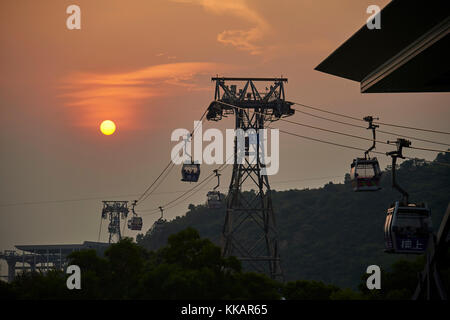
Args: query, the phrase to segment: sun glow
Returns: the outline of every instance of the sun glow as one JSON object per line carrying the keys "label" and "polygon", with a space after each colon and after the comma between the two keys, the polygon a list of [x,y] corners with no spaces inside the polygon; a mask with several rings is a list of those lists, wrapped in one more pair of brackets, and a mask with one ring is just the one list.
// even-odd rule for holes
{"label": "sun glow", "polygon": [[105,135],[111,135],[115,132],[116,128],[116,126],[114,122],[110,120],[106,120],[102,122],[100,126],[100,131]]}

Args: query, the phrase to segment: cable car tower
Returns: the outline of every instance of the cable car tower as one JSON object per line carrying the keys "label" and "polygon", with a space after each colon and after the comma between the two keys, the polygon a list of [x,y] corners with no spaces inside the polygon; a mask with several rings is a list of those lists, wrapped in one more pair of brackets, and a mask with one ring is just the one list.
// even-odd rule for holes
{"label": "cable car tower", "polygon": [[128,206],[128,201],[102,201],[103,203],[102,215],[102,219],[109,219],[108,231],[109,235],[109,243],[112,243],[115,238],[115,242],[121,241],[120,219],[126,219],[128,215],[129,211]]}
{"label": "cable car tower", "polygon": [[[295,111],[290,107],[294,104],[285,100],[284,83],[288,82],[286,78],[233,78],[213,77],[211,81],[215,81],[215,99],[208,107],[207,120],[218,121],[229,115],[235,114],[235,128],[254,133],[252,140],[249,133],[245,138],[245,156],[250,156],[250,143],[254,148],[252,154],[256,159],[256,163],[252,163],[246,158],[238,163],[237,159],[243,155],[242,150],[238,150],[238,138],[234,137],[234,157],[233,170],[226,202],[226,215],[222,233],[222,256],[235,256],[242,261],[244,267],[249,267],[256,271],[267,274],[273,279],[283,280],[278,247],[278,240],[275,215],[272,206],[271,191],[267,175],[262,174],[265,167],[261,160],[264,155],[260,146],[260,130],[264,129],[267,122],[272,122],[284,117],[293,115]],[[244,182],[251,183],[256,191],[254,196],[245,196],[241,189]],[[266,92],[260,93],[254,83],[265,82]],[[242,88],[238,89],[235,83],[243,84]]]}

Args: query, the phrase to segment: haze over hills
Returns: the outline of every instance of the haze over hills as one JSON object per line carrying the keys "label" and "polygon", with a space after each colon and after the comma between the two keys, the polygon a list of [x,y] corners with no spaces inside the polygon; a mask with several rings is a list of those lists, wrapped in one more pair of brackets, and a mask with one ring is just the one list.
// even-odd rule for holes
{"label": "haze over hills", "polygon": [[[383,188],[379,192],[354,193],[346,176],[345,183],[339,184],[329,183],[318,189],[311,189],[280,191],[273,190],[272,200],[277,219],[282,267],[287,281],[300,280],[318,280],[343,287],[356,288],[368,266],[375,264],[387,269],[395,261],[401,258],[409,258],[404,255],[392,255],[384,253],[383,230],[386,209],[396,200],[400,198],[400,194],[391,188],[391,180],[390,169],[383,171],[381,184]],[[450,164],[450,154],[438,154],[434,163],[409,160],[403,162],[398,171],[399,184],[409,192],[411,202],[426,202],[431,209],[433,228],[437,230],[450,199],[450,166],[441,163]],[[166,245],[168,236],[188,227],[196,228],[202,237],[208,238],[220,245],[221,234],[225,215],[225,205],[220,209],[210,209],[203,205],[190,205],[187,214],[168,222],[155,232],[137,235],[137,243],[148,249],[154,250]],[[249,237],[255,236],[249,227],[246,231]],[[249,197],[253,191],[246,192]]]}

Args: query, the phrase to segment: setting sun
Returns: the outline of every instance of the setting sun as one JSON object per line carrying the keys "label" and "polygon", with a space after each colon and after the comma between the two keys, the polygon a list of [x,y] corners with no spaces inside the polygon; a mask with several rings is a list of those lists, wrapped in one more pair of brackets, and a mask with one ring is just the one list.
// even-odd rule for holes
{"label": "setting sun", "polygon": [[106,120],[102,122],[100,126],[100,131],[105,135],[110,135],[114,133],[116,129],[116,126],[114,122],[110,120]]}

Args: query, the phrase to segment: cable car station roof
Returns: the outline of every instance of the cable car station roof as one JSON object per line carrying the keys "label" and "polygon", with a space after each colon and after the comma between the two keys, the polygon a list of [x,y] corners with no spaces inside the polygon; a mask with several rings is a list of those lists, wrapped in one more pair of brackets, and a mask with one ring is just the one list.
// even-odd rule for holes
{"label": "cable car station roof", "polygon": [[32,253],[39,254],[56,253],[54,254],[65,253],[69,253],[73,251],[88,249],[105,249],[111,244],[107,243],[95,242],[86,241],[81,244],[66,244],[44,245],[16,245],[15,247],[19,250]]}
{"label": "cable car station roof", "polygon": [[365,24],[349,39],[338,48],[314,69],[340,77],[361,82],[361,93],[404,92],[450,92],[450,1],[410,1],[392,0],[380,13],[381,29],[369,29]]}

